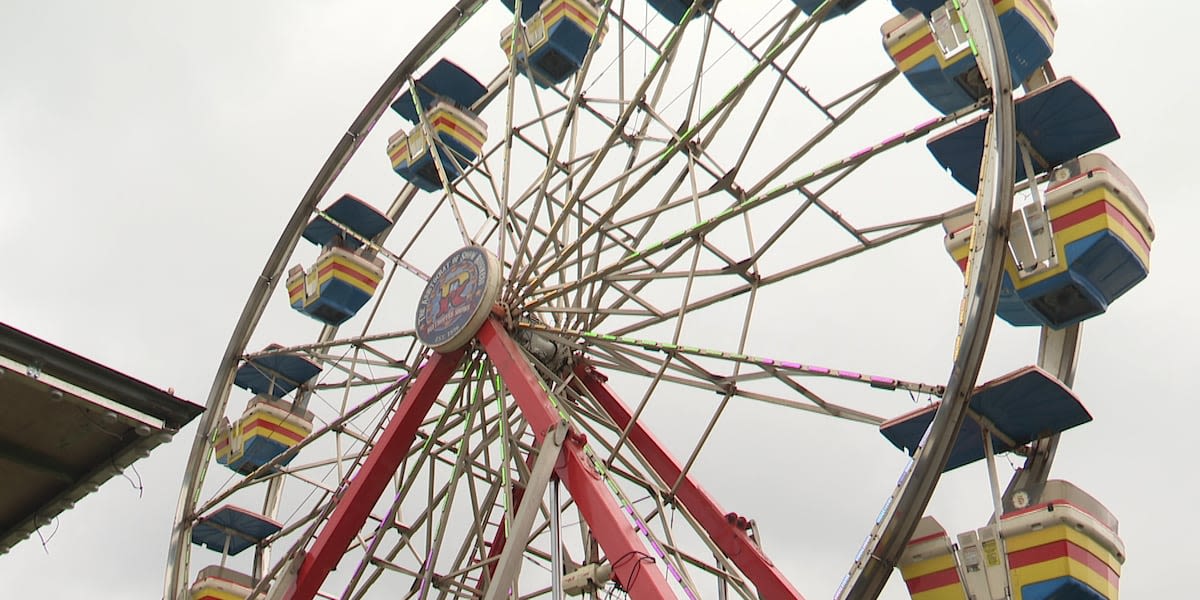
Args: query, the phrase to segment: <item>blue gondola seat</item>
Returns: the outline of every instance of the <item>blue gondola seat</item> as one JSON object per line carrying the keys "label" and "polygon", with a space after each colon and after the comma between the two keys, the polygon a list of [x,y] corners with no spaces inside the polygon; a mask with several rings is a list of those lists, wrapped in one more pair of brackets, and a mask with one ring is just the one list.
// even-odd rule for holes
{"label": "blue gondola seat", "polygon": [[[247,475],[295,446],[312,432],[314,415],[308,411],[298,415],[290,402],[259,393],[250,401],[242,415],[234,422],[224,419],[213,439],[217,462],[240,474]],[[279,461],[278,466],[285,466],[291,462],[294,454]]]}
{"label": "blue gondola seat", "polygon": [[[1033,203],[1015,212],[1010,222],[1010,252],[1006,259],[998,316],[1015,326],[1047,326],[1058,330],[1106,312],[1110,304],[1148,276],[1151,244],[1155,236],[1145,200],[1130,179],[1103,154],[1094,153],[1069,161],[1051,171],[1045,194],[1045,209]],[[946,248],[964,271],[971,228],[966,214],[947,220]]]}
{"label": "blue gondola seat", "polygon": [[[291,306],[298,311],[328,325],[340,325],[355,315],[373,295],[384,275],[384,263],[373,250],[323,216],[316,216],[304,231],[305,239],[323,248],[316,262],[307,272],[299,265],[290,268],[286,285]],[[391,225],[391,221],[362,200],[350,195],[344,195],[324,212],[341,226],[370,241]]]}
{"label": "blue gondola seat", "polygon": [[[926,12],[921,10],[930,8],[930,2],[918,2],[903,8],[901,14],[885,22],[881,29],[884,47],[893,61],[917,92],[942,113],[947,114],[966,107],[986,96],[988,92],[980,73],[958,10],[952,0]],[[1023,82],[1047,61],[1052,53],[1057,21],[1048,0],[995,0],[994,5],[1004,36],[1013,82]]]}
{"label": "blue gondola seat", "polygon": [[500,47],[511,60],[515,41],[518,71],[532,78],[540,87],[548,87],[565,81],[582,67],[593,36],[603,39],[607,27],[600,20],[600,12],[591,0],[549,0],[540,3],[531,1],[522,5],[523,9],[528,5],[538,7],[520,26],[510,25],[501,33]]}
{"label": "blue gondola seat", "polygon": [[[646,0],[648,4],[671,23],[680,24],[693,4],[692,0]],[[700,0],[699,5],[691,14],[692,19],[697,18],[713,6],[715,0]]]}
{"label": "blue gondola seat", "polygon": [[[440,160],[440,166],[448,184],[456,182],[479,157],[487,135],[487,125],[473,111],[474,105],[487,94],[487,88],[470,74],[449,60],[441,59],[416,81],[415,89],[404,89],[391,105],[394,111],[416,127],[398,132],[389,138],[387,150],[394,172],[424,191],[436,191],[444,188],[439,166],[434,160],[435,151]],[[430,136],[437,143],[430,149]]]}

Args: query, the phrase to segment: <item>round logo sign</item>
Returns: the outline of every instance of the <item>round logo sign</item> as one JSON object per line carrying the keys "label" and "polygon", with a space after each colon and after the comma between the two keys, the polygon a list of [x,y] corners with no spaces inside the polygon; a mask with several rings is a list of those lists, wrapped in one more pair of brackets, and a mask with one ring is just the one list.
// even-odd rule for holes
{"label": "round logo sign", "polygon": [[485,249],[475,246],[468,246],[457,251],[444,261],[433,274],[423,292],[417,307],[415,322],[417,335],[421,342],[439,352],[444,353],[459,349],[471,339],[487,317],[498,297],[501,285],[500,267],[498,259]]}

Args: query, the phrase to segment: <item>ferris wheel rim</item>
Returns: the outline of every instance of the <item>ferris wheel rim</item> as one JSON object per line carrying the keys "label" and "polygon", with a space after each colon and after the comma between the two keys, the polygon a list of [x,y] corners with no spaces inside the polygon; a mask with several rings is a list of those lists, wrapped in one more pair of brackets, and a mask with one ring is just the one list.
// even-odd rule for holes
{"label": "ferris wheel rim", "polygon": [[398,65],[364,107],[317,174],[281,234],[249,295],[222,357],[213,381],[185,469],[168,551],[164,598],[183,597],[187,583],[190,548],[186,539],[198,492],[211,451],[208,441],[216,431],[218,414],[222,416],[237,366],[250,340],[250,336],[286,266],[286,261],[297,245],[308,218],[337,175],[357,150],[363,136],[386,109],[391,100],[415,71],[440,45],[443,40],[484,4],[486,0],[457,0],[457,2]]}
{"label": "ferris wheel rim", "polygon": [[[260,278],[259,284],[252,293],[250,298],[243,313],[243,317],[239,322],[238,330],[243,331],[241,324],[252,311],[258,313],[250,316],[250,325],[245,328],[238,347],[234,348],[234,338],[231,338],[230,347],[227,351],[226,358],[222,364],[222,368],[214,382],[213,387],[213,391],[210,395],[210,404],[215,396],[219,394],[224,394],[220,401],[223,409],[224,402],[227,398],[232,379],[233,370],[236,365],[239,358],[244,355],[246,346],[249,341],[249,337],[253,329],[253,321],[255,321],[265,308],[265,300],[270,294],[274,287],[274,284],[282,273],[284,262],[287,256],[291,254],[298,242],[300,230],[303,226],[305,218],[315,209],[316,203],[328,188],[329,184],[332,180],[332,177],[328,177],[328,182],[318,186],[318,182],[323,178],[325,168],[314,183],[309,193],[305,196],[285,231],[285,235],[280,237],[280,243],[283,243],[285,237],[289,237],[290,241],[280,254],[279,250],[284,247],[277,245],[276,250],[268,261],[268,266],[274,265],[277,267],[269,270],[273,271],[273,276],[269,278]],[[336,162],[342,163],[338,167],[345,164],[345,162],[357,147],[357,143],[361,140],[358,136],[354,136],[350,143],[349,151],[336,160],[333,158],[339,154],[338,149],[344,145],[346,140],[336,148],[334,154],[327,163],[327,166]],[[414,61],[412,65],[402,77],[397,82],[394,86],[396,88],[390,96],[394,96],[400,89],[404,85],[404,81],[410,79],[412,74],[422,61]],[[474,12],[465,10],[460,7],[475,8],[483,4],[481,1],[469,2],[465,1],[461,1],[458,8],[452,10],[447,15],[447,19],[458,9],[458,16],[463,17],[466,12]],[[191,510],[184,508],[184,495],[191,496],[195,495],[186,489],[189,484],[185,484],[185,491],[181,492],[180,518],[177,519],[177,524],[182,524],[186,519],[182,516]],[[381,113],[386,104],[386,100],[381,104],[372,99],[372,102],[368,104],[368,108],[373,106],[378,107],[373,119],[378,117],[378,113]],[[202,439],[199,431],[194,447],[207,443],[211,436],[211,431]],[[181,589],[180,585],[186,585],[186,582],[178,578],[178,573],[175,573],[175,585],[169,584],[173,589],[177,590]],[[179,541],[174,534],[172,540],[172,547],[182,546],[186,549],[186,543],[178,544]],[[432,54],[435,48],[429,48],[420,53],[426,58]],[[319,193],[313,193],[312,190],[320,187],[325,188]],[[416,55],[421,48],[419,45],[410,56]],[[367,112],[366,108],[356,122],[360,121]],[[181,539],[183,534],[178,529],[178,525],[176,533]],[[509,281],[513,283],[520,281],[520,278],[514,278]],[[396,74],[393,72],[393,77],[389,78],[389,82],[394,80]],[[382,87],[380,92],[376,94],[377,99],[384,90]],[[215,427],[215,421],[209,427],[210,430]],[[191,509],[195,507],[194,502],[190,504]],[[183,577],[186,577],[186,570],[184,568]],[[530,264],[528,268],[533,268],[534,264]],[[196,474],[189,468],[189,473]],[[278,255],[278,260],[273,259]],[[217,392],[220,385],[221,391]],[[388,87],[387,82],[384,87]],[[168,575],[169,579],[173,575]],[[267,270],[268,269],[264,269],[264,274]],[[531,239],[527,237],[524,239]]]}

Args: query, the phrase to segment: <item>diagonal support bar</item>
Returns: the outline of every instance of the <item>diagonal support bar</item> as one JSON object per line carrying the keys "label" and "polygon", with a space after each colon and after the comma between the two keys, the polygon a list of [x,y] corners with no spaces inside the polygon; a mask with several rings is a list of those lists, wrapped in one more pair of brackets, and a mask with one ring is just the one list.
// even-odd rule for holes
{"label": "diagonal support bar", "polygon": [[688,475],[684,476],[682,468],[659,441],[642,424],[632,421],[632,413],[605,382],[606,378],[583,359],[575,367],[576,375],[597,402],[609,415],[618,427],[629,430],[628,442],[639,451],[659,477],[669,485],[678,482],[675,499],[704,528],[718,548],[735,564],[756,587],[759,597],[770,600],[785,599],[802,600],[802,596],[765,555],[745,531],[730,523],[716,501]]}
{"label": "diagonal support bar", "polygon": [[[475,592],[482,593],[484,589],[483,584],[489,581],[491,577],[495,576],[496,569],[500,556],[507,544],[508,536],[502,523],[497,528],[488,552],[487,558],[483,561],[485,565],[485,576],[481,576]],[[513,484],[512,503],[518,506],[523,502],[524,494],[526,489],[521,482],[517,481]],[[532,473],[535,457],[531,454],[526,456],[526,469]],[[561,452],[561,444],[558,451]]]}
{"label": "diagonal support bar", "polygon": [[[562,451],[562,457],[554,471],[566,487],[613,567],[614,577],[634,600],[657,600],[676,597],[659,568],[643,568],[640,558],[646,556],[646,550],[634,527],[584,452],[582,435],[569,430]],[[548,433],[562,422],[553,399],[519,347],[504,328],[495,319],[489,318],[482,326],[477,336],[533,430],[537,441],[540,445]]]}
{"label": "diagonal support bar", "polygon": [[559,426],[547,435],[541,445],[527,484],[524,489],[523,498],[513,519],[507,542],[499,559],[495,577],[491,581],[485,600],[501,600],[507,597],[513,581],[518,574],[534,520],[542,503],[545,492],[560,456],[562,445],[566,436],[566,427]]}
{"label": "diagonal support bar", "polygon": [[423,367],[374,447],[337,502],[336,507],[299,567],[294,586],[284,597],[289,600],[312,600],[330,571],[335,568],[355,536],[361,529],[373,507],[414,442],[417,429],[461,361],[465,351],[461,349],[444,355],[435,353]]}

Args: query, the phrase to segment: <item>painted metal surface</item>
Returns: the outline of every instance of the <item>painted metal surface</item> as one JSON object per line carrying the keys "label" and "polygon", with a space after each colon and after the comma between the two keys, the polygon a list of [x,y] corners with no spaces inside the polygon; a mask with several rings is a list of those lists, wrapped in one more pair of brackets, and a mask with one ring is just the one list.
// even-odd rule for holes
{"label": "painted metal surface", "polygon": [[[565,486],[613,566],[614,577],[634,599],[651,599],[674,598],[676,594],[658,568],[643,568],[642,560],[648,553],[635,528],[584,451],[584,439],[577,433],[570,431],[562,449],[562,462],[554,472]],[[496,320],[488,319],[480,330],[478,338],[533,429],[539,445],[548,433],[563,421],[552,398],[517,344]]]}
{"label": "painted metal surface", "polygon": [[968,267],[953,366],[946,387],[946,394],[909,469],[903,474],[835,597],[839,599],[875,599],[885,586],[927,506],[953,447],[954,439],[967,416],[967,406],[981,365],[997,304],[1007,238],[1006,220],[1011,211],[1014,188],[1013,175],[1015,168],[1015,121],[1012,96],[1013,88],[1003,38],[994,12],[987,0],[972,0],[964,5],[973,16],[972,27],[981,37],[976,40],[981,70],[992,89],[992,107],[985,144],[982,186],[978,195],[972,252]]}
{"label": "painted metal surface", "polygon": [[401,61],[363,108],[331,152],[295,209],[254,283],[218,365],[206,402],[206,411],[200,421],[185,468],[172,532],[170,537],[164,586],[164,598],[174,600],[185,596],[190,559],[187,539],[211,451],[209,441],[224,414],[235,369],[276,285],[283,274],[287,259],[293,252],[312,213],[376,122],[417,68],[484,4],[484,0],[458,0]]}
{"label": "painted metal surface", "polygon": [[577,377],[618,426],[627,431],[629,443],[637,449],[663,481],[674,486],[675,500],[696,519],[718,547],[753,583],[761,598],[780,599],[802,599],[801,595],[748,534],[745,528],[735,526],[727,517],[730,513],[723,510],[717,503],[681,466],[649,430],[633,419],[632,413],[607,384],[603,376],[581,360],[574,369]]}
{"label": "painted metal surface", "polygon": [[436,399],[438,394],[461,362],[464,352],[457,351],[449,354],[433,354],[421,370],[397,412],[391,419],[359,470],[352,478],[336,504],[325,525],[300,564],[293,588],[284,596],[290,600],[308,600],[314,597],[331,569],[335,568],[356,534],[360,531],[377,499],[385,488],[414,441],[418,428]]}
{"label": "painted metal surface", "polygon": [[418,337],[425,344],[438,352],[448,352],[460,348],[470,340],[488,316],[498,296],[502,282],[499,262],[495,256],[481,247],[469,246],[455,252],[436,269],[420,296],[414,320]]}

